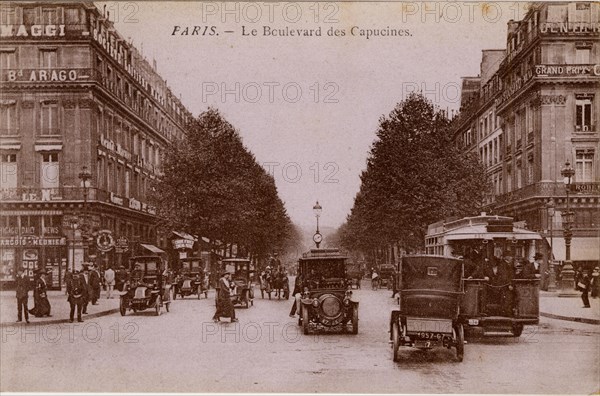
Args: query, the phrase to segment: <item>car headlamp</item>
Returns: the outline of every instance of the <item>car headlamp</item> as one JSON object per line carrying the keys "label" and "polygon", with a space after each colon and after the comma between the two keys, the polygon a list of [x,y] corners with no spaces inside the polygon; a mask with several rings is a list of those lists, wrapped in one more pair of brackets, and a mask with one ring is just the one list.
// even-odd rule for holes
{"label": "car headlamp", "polygon": [[345,299],[344,300],[344,305],[349,306],[351,301],[349,300],[351,299],[347,298]]}
{"label": "car headlamp", "polygon": [[312,303],[312,304],[315,308],[319,306],[319,300],[315,298]]}
{"label": "car headlamp", "polygon": [[348,298],[350,298],[352,296],[352,292],[351,290],[347,290],[345,293],[345,297]]}

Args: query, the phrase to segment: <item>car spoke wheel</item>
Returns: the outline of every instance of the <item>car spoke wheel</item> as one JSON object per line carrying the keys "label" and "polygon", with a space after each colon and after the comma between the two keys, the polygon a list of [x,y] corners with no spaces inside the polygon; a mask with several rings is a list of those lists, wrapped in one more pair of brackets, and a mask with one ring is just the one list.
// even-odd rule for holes
{"label": "car spoke wheel", "polygon": [[304,336],[309,334],[309,320],[308,309],[304,307],[302,309],[302,322]]}
{"label": "car spoke wheel", "polygon": [[395,321],[392,326],[392,341],[393,357],[393,361],[398,363],[399,359],[398,353],[400,342],[400,336],[399,325],[397,321]]}
{"label": "car spoke wheel", "polygon": [[514,324],[512,328],[513,333],[514,337],[520,337],[522,333],[524,326],[521,324]]}
{"label": "car spoke wheel", "polygon": [[119,308],[121,316],[125,316],[126,314],[126,305],[124,299],[125,298],[120,298],[120,306]]}
{"label": "car spoke wheel", "polygon": [[155,311],[157,316],[159,316],[161,313],[161,300],[160,296],[157,296],[155,302]]}
{"label": "car spoke wheel", "polygon": [[456,335],[456,353],[458,363],[463,361],[464,353],[464,329],[462,324],[458,324],[455,329]]}
{"label": "car spoke wheel", "polygon": [[359,322],[358,315],[358,308],[356,305],[353,307],[352,324],[352,334],[357,334],[358,332],[358,320]]}

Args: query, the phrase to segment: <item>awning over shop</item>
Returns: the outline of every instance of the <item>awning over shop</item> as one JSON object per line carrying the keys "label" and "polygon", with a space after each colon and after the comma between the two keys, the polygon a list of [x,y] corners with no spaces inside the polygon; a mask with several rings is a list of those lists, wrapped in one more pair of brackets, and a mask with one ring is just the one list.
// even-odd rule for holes
{"label": "awning over shop", "polygon": [[140,244],[142,247],[156,254],[165,254],[166,252],[155,246],[150,244]]}
{"label": "awning over shop", "polygon": [[[572,237],[570,253],[572,261],[600,261],[600,237]],[[563,237],[554,236],[553,238],[545,238],[552,247],[554,259],[558,261],[565,261],[566,255],[565,241]]]}
{"label": "awning over shop", "polygon": [[183,239],[189,239],[187,240],[198,241],[196,240],[198,239],[193,236],[182,231],[172,231],[175,235]]}
{"label": "awning over shop", "polygon": [[542,238],[538,233],[520,228],[513,228],[513,232],[499,232],[489,233],[485,224],[478,224],[459,228],[449,231],[446,235],[446,240],[458,240],[481,239],[491,240],[495,238],[505,238],[510,239],[514,238],[517,240],[541,240]]}

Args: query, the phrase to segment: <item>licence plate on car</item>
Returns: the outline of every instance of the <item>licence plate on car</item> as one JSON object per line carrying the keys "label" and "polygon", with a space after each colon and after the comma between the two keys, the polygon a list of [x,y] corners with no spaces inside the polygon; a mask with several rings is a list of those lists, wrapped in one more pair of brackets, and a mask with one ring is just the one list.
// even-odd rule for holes
{"label": "licence plate on car", "polygon": [[452,333],[452,320],[423,319],[417,318],[407,318],[407,332],[412,333],[444,333],[448,334]]}

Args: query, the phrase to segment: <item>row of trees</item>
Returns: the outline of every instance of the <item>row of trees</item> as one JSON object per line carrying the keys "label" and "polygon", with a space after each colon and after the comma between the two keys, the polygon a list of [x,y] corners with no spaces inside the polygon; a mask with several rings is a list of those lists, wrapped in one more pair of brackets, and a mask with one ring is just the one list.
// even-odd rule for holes
{"label": "row of trees", "polygon": [[298,231],[293,225],[277,192],[274,180],[256,160],[253,154],[245,147],[239,134],[231,124],[225,120],[217,110],[211,109],[203,113],[189,125],[184,139],[174,142],[163,158],[163,176],[155,183],[153,197],[163,229],[176,229],[210,239],[213,250],[235,245],[239,254],[263,257],[273,251],[282,251],[288,249],[293,241],[298,239]]}
{"label": "row of trees", "polygon": [[361,187],[355,198],[354,205],[348,218],[338,231],[340,244],[349,250],[359,250],[367,254],[375,252],[396,243],[405,250],[415,252],[423,249],[427,225],[451,216],[465,216],[475,213],[481,205],[488,186],[484,168],[475,155],[466,155],[453,144],[449,131],[450,122],[442,111],[436,109],[430,101],[421,94],[414,93],[398,104],[388,116],[380,119],[376,140],[373,144],[367,162],[367,168],[361,173]]}

